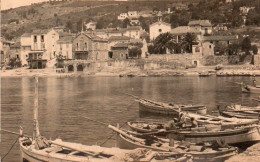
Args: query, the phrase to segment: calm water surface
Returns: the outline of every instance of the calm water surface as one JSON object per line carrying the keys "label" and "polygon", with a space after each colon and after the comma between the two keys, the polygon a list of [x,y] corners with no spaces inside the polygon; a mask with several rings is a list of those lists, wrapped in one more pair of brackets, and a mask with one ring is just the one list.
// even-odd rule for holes
{"label": "calm water surface", "polygon": [[[231,81],[251,83],[253,78],[247,77],[207,77],[203,78],[197,77],[144,77],[128,78],[106,77],[87,77],[83,78],[39,78],[39,114],[40,130],[41,134],[49,139],[61,138],[65,141],[75,142],[85,144],[102,144],[108,137],[112,135],[112,131],[107,128],[107,126],[87,120],[83,117],[91,118],[102,122],[116,125],[116,123],[123,124],[127,121],[140,119],[144,120],[157,119],[166,121],[170,118],[157,116],[151,116],[143,114],[139,114],[138,105],[132,98],[123,93],[130,93],[145,98],[160,101],[187,104],[205,104],[208,108],[208,113],[215,109],[216,105],[226,106],[233,103],[254,106],[258,104],[251,99],[259,96],[256,95],[242,94],[239,85],[233,84],[225,81]],[[33,110],[34,94],[34,79],[25,77],[23,78],[1,78],[1,124],[2,128],[14,131],[19,133],[19,126],[22,126],[25,134],[32,135]],[[18,136],[2,133],[0,151],[2,157],[5,154]],[[5,160],[6,161],[14,162],[19,161],[19,145],[17,143]],[[115,138],[113,138],[102,146],[109,146],[107,147],[115,146]]]}

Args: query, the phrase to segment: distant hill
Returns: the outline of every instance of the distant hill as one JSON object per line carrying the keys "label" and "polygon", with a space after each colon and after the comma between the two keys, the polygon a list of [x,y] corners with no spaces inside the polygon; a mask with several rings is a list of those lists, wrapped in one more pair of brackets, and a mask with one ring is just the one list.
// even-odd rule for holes
{"label": "distant hill", "polygon": [[135,2],[103,1],[76,1],[74,2],[45,2],[17,8],[13,9],[6,10],[1,12],[1,19],[2,23],[1,27],[2,35],[7,38],[11,39],[19,36],[26,32],[30,32],[34,29],[38,28],[42,29],[57,26],[68,26],[75,32],[79,30],[77,26],[83,22],[81,21],[87,22],[91,20],[98,21],[99,19],[103,19],[104,23],[109,24],[114,21],[116,26],[117,22],[117,16],[122,12],[126,12],[129,10],[135,10],[139,11],[146,10],[152,10],[156,8],[160,10],[166,10],[171,5],[172,1],[163,2],[159,1],[143,1]]}

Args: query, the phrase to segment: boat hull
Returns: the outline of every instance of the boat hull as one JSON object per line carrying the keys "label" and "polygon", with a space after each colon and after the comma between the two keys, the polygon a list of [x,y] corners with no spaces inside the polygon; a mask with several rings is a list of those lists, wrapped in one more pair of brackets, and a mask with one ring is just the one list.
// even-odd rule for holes
{"label": "boat hull", "polygon": [[250,128],[246,129],[242,129],[237,131],[221,132],[213,132],[209,133],[205,132],[177,132],[169,134],[168,136],[170,139],[179,140],[183,140],[194,143],[202,143],[210,141],[224,141],[228,144],[233,145],[250,142],[256,142],[260,141],[260,130],[259,126],[257,126]]}
{"label": "boat hull", "polygon": [[255,87],[253,86],[247,85],[246,87],[248,88],[245,88],[244,86],[240,86],[242,87],[242,92],[245,93],[260,93],[260,88]]}
{"label": "boat hull", "polygon": [[[183,153],[185,154],[189,154],[193,156],[193,161],[202,162],[209,161],[213,161],[215,162],[220,161],[222,162],[227,159],[237,154],[237,149],[235,148],[224,151],[222,151],[211,153],[194,153],[188,152],[190,153]],[[138,144],[131,141],[124,137],[123,135],[119,134],[117,138],[117,144],[119,148],[126,149],[146,148],[148,148],[157,151],[162,151],[162,150],[154,148],[154,147]],[[168,150],[167,152],[169,152]]]}
{"label": "boat hull", "polygon": [[223,112],[222,110],[221,115],[228,117],[233,117],[245,119],[257,119],[259,118],[259,114],[258,113],[254,113],[240,112],[224,111]]}
{"label": "boat hull", "polygon": [[191,108],[180,108],[182,109],[176,108],[169,108],[153,104],[149,104],[145,102],[141,101],[139,101],[139,108],[140,112],[145,112],[159,114],[173,116],[175,116],[179,114],[179,110],[186,112],[190,112],[192,113],[205,115],[207,112],[207,108],[204,106],[194,106]]}

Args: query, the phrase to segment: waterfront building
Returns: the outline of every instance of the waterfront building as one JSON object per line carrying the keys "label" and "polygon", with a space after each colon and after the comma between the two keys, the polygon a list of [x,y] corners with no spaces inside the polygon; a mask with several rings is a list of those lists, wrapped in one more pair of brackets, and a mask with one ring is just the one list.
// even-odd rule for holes
{"label": "waterfront building", "polygon": [[108,60],[108,40],[104,39],[103,39],[92,33],[93,34],[85,33],[81,32],[80,34],[76,36],[76,37],[73,41],[73,55],[74,55],[73,59],[84,60]]}
{"label": "waterfront building", "polygon": [[115,60],[123,60],[128,59],[128,48],[129,44],[127,43],[119,43],[115,44],[115,45],[111,47],[111,52],[109,54],[109,58]]}
{"label": "waterfront building", "polygon": [[72,50],[72,46],[74,37],[70,35],[62,37],[57,41],[58,46],[57,44],[57,50],[59,58],[65,59],[65,60],[69,59],[73,59]]}

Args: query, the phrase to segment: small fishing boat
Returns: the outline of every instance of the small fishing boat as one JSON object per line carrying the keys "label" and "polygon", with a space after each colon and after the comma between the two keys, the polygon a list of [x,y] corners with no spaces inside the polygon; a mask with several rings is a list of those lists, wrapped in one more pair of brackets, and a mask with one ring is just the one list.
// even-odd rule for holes
{"label": "small fishing boat", "polygon": [[252,85],[247,85],[243,84],[241,87],[243,93],[260,93],[260,87],[250,86]]}
{"label": "small fishing boat", "polygon": [[207,72],[200,72],[199,75],[199,77],[206,77],[211,76],[211,73]]}
{"label": "small fishing boat", "polygon": [[216,140],[222,140],[226,142],[228,144],[234,144],[251,143],[255,143],[259,141],[260,141],[260,126],[256,124],[253,125],[245,126],[230,126],[232,125],[227,126],[215,125],[206,125],[201,127],[188,129],[184,130],[180,130],[172,131],[173,132],[168,135],[169,138],[172,138],[176,140],[184,140],[189,142],[198,143],[206,142]]}
{"label": "small fishing boat", "polygon": [[141,112],[145,112],[161,114],[168,115],[177,115],[181,112],[190,112],[203,115],[207,113],[207,108],[203,105],[186,105],[172,104],[168,104],[166,103],[153,101],[145,99],[140,99],[136,100],[139,102],[139,109]]}
{"label": "small fishing boat", "polygon": [[224,116],[233,118],[233,117],[237,118],[246,119],[256,119],[260,118],[260,114],[259,112],[249,111],[221,111],[220,114]]}
{"label": "small fishing boat", "polygon": [[144,148],[148,148],[157,151],[165,152],[171,154],[179,155],[184,154],[190,155],[193,157],[192,161],[223,161],[228,158],[232,156],[237,154],[237,148],[235,147],[225,146],[226,147],[221,147],[215,144],[210,143],[200,144],[196,144],[187,142],[183,142],[170,140],[164,138],[160,138],[151,136],[144,136],[141,134],[125,130],[117,129],[117,128],[110,125],[109,126],[109,127],[118,133],[117,143],[119,147],[120,148],[129,149]]}
{"label": "small fishing boat", "polygon": [[190,113],[185,113],[185,116],[189,118],[194,118],[199,124],[204,125],[210,124],[219,125],[229,125],[238,126],[252,124],[258,123],[258,119],[242,119],[234,117],[231,118],[222,116],[203,115],[196,114]]}
{"label": "small fishing boat", "polygon": [[236,106],[228,106],[227,105],[226,110],[219,110],[219,113],[224,116],[229,117],[233,117],[245,119],[259,119],[260,117],[260,107],[250,107],[238,105],[234,105]]}
{"label": "small fishing boat", "polygon": [[[20,143],[21,160],[25,162],[80,162],[91,161],[110,162],[133,161],[151,161],[157,153],[150,150],[125,150],[117,148],[108,148],[97,146],[89,146],[75,143],[65,142],[59,139],[55,140],[48,140],[40,135],[38,119],[38,77],[35,77],[36,80],[35,85],[35,98],[34,105],[35,103],[34,112],[34,128],[32,137],[24,135],[22,129],[20,130],[19,145]],[[17,132],[12,134],[18,134]],[[137,156],[138,153],[141,156]]]}

